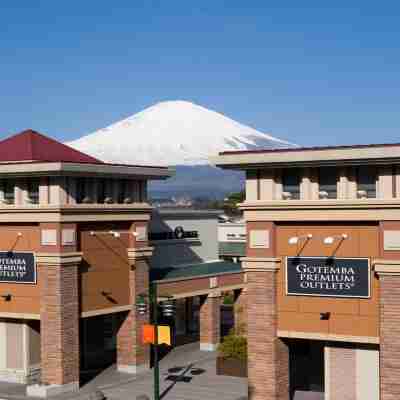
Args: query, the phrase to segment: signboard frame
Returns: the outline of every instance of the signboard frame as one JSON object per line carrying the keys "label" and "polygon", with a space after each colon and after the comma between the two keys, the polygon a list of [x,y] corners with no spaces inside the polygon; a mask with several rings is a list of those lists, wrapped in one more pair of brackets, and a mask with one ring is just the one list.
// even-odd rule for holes
{"label": "signboard frame", "polygon": [[14,253],[19,254],[32,255],[33,259],[33,269],[34,279],[29,281],[7,280],[1,280],[1,277],[0,280],[0,284],[5,283],[15,284],[22,285],[37,285],[37,270],[36,257],[36,253],[34,252],[20,251],[0,251],[0,255]]}
{"label": "signboard frame", "polygon": [[[318,256],[285,256],[285,284],[286,288],[285,293],[288,296],[306,296],[317,297],[340,298],[346,298],[371,299],[371,267],[370,258],[366,257],[340,257]],[[354,295],[322,294],[312,293],[299,293],[289,292],[288,283],[288,263],[289,259],[317,259],[326,260],[330,259],[339,260],[350,260],[365,261],[367,262],[368,278],[368,296]]]}

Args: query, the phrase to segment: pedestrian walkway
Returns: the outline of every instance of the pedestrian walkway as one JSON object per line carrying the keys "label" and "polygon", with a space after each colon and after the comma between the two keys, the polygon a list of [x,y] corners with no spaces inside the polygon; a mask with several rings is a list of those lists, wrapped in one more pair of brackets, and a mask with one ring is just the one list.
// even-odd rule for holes
{"label": "pedestrian walkway", "polygon": [[[163,359],[160,364],[160,392],[162,400],[238,400],[247,398],[247,379],[216,375],[216,352],[203,352],[199,350],[199,343],[194,343],[176,348]],[[114,370],[104,373],[87,385],[92,390],[96,387],[103,391],[109,400],[131,400],[141,394],[146,394],[153,400],[153,371],[139,375],[133,379],[129,379],[129,375],[118,373]]]}
{"label": "pedestrian walkway", "polygon": [[[162,400],[247,400],[247,379],[216,375],[216,352],[204,352],[199,350],[199,342],[174,348],[160,363],[160,392]],[[66,394],[52,398],[56,400],[88,400],[88,394],[98,389],[104,393],[108,400],[135,400],[136,396],[144,394],[153,400],[153,371],[135,375],[119,373],[114,366],[109,368],[81,388],[80,392],[73,395]],[[20,400],[33,399],[24,396],[25,390],[24,385],[14,385],[0,384],[0,398]]]}

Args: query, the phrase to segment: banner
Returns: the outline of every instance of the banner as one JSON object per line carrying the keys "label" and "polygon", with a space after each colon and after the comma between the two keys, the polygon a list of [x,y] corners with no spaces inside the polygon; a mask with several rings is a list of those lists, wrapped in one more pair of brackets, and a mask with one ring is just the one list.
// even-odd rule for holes
{"label": "banner", "polygon": [[13,283],[36,284],[37,278],[37,274],[34,253],[30,252],[15,252],[9,251],[7,252],[0,252],[0,282],[9,283]]}
{"label": "banner", "polygon": [[370,270],[369,259],[365,258],[345,258],[323,257],[287,257],[286,262],[286,295],[293,295],[323,296],[334,297],[345,297],[370,298]]}

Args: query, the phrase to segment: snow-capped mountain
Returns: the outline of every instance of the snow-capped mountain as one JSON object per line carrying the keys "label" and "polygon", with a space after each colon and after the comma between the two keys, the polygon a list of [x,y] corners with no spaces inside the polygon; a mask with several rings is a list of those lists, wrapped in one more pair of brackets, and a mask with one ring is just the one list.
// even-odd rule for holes
{"label": "snow-capped mountain", "polygon": [[151,187],[152,193],[159,196],[178,195],[220,197],[231,191],[240,190],[243,183],[243,174],[236,171],[223,171],[209,165],[208,157],[215,155],[222,151],[291,147],[292,144],[263,133],[235,121],[223,115],[187,101],[166,101],[154,105],[136,114],[67,144],[74,148],[107,162],[141,165],[160,165],[176,166],[176,176],[164,182],[154,182]]}
{"label": "snow-capped mountain", "polygon": [[241,124],[223,115],[187,101],[166,101],[154,105],[134,115],[67,144],[88,154],[107,162],[152,165],[195,165],[208,164],[208,156],[216,155],[221,151],[287,147],[289,143],[273,137]]}

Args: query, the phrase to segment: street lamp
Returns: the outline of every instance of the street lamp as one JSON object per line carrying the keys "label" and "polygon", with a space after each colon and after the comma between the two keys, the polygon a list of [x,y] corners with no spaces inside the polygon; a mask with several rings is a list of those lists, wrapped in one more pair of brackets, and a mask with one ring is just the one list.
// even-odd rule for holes
{"label": "street lamp", "polygon": [[[160,400],[159,377],[158,343],[158,307],[157,284],[156,282],[151,282],[149,286],[149,291],[148,295],[151,318],[151,322],[154,327],[154,343],[152,349],[153,349],[154,371],[154,400]],[[168,299],[161,302],[162,314],[167,317],[172,317],[175,313],[175,306],[171,296],[163,296]],[[141,315],[147,314],[148,305],[146,302],[146,295],[141,294],[137,296],[136,305],[137,312]]]}

